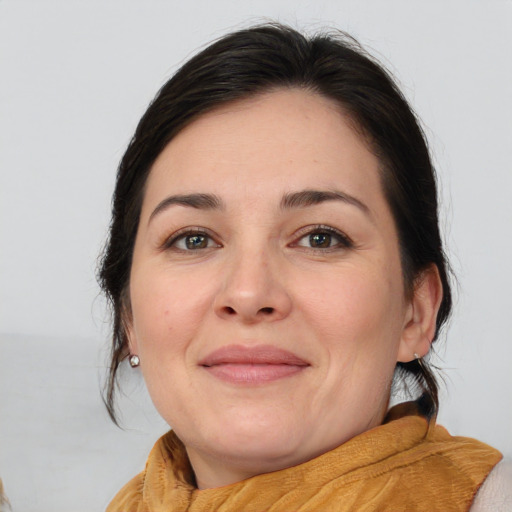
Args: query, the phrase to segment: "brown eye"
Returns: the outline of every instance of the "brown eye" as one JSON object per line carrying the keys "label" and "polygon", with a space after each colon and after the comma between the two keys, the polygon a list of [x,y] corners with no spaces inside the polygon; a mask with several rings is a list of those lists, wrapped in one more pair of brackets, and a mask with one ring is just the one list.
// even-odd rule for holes
{"label": "brown eye", "polygon": [[331,246],[332,236],[328,233],[316,233],[309,235],[309,243],[312,248],[327,248]]}
{"label": "brown eye", "polygon": [[169,249],[176,249],[180,251],[190,252],[220,247],[220,245],[216,243],[212,237],[206,233],[197,231],[189,231],[184,233],[183,232],[177,235],[167,242],[166,247]]}
{"label": "brown eye", "polygon": [[343,233],[328,226],[315,226],[310,232],[305,234],[292,245],[312,250],[344,250],[353,247],[352,241],[345,235]]}
{"label": "brown eye", "polygon": [[189,235],[184,238],[185,247],[190,250],[203,249],[208,247],[208,238],[204,235],[199,234],[195,235]]}

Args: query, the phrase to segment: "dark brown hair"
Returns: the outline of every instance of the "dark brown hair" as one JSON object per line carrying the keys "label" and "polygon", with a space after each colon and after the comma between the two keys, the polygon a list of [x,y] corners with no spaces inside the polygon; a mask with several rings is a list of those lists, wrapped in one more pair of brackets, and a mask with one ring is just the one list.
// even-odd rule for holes
{"label": "dark brown hair", "polygon": [[[422,272],[433,264],[437,266],[443,288],[443,296],[437,319],[436,339],[449,314],[452,304],[448,270],[439,230],[436,179],[425,138],[414,113],[388,73],[351,38],[339,32],[308,37],[291,28],[276,24],[268,24],[238,31],[224,36],[190,59],[161,89],[141,119],[119,166],[113,201],[110,231],[99,271],[99,282],[111,306],[113,317],[111,365],[105,393],[105,402],[111,418],[116,422],[114,402],[117,370],[128,354],[127,335],[123,324],[130,316],[128,286],[132,256],[146,181],[155,159],[176,134],[197,117],[224,104],[275,89],[291,87],[308,89],[336,102],[366,137],[370,148],[380,160],[383,189],[392,211],[398,232],[406,291],[411,294],[416,280]],[[408,363],[397,363],[396,375],[410,377],[422,395],[425,412],[431,416],[438,408],[438,390],[435,377],[425,362],[416,360]]]}

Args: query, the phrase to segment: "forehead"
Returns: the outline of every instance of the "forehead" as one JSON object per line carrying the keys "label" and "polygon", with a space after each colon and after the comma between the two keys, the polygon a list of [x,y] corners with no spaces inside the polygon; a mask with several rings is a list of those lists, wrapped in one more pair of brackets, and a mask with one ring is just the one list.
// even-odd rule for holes
{"label": "forehead", "polygon": [[168,193],[214,192],[235,199],[243,196],[247,199],[280,198],[282,193],[304,188],[341,189],[355,196],[382,195],[379,176],[379,162],[351,121],[335,102],[312,92],[296,89],[283,89],[226,105],[201,116],[181,131],[165,148],[154,163],[147,183],[145,203],[155,203]]}

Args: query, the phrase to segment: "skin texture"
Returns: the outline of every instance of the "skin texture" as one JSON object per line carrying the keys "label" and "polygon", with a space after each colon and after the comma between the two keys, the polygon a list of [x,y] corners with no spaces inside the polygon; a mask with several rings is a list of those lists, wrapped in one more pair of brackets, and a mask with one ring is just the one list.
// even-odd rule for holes
{"label": "skin texture", "polygon": [[[334,102],[309,92],[289,88],[231,104],[200,117],[177,135],[157,158],[147,183],[133,257],[129,291],[131,308],[127,321],[131,352],[139,355],[146,384],[157,409],[185,444],[200,488],[215,487],[304,462],[381,423],[388,406],[390,384],[396,362],[412,360],[414,352],[423,355],[428,351],[441,294],[436,270],[424,273],[410,301],[405,294],[395,225],[381,188],[378,160]],[[281,379],[246,381],[222,379],[200,363],[214,351],[232,345],[243,347],[271,346],[291,352],[305,364]],[[284,195],[307,190],[343,193],[361,202],[332,199],[315,204],[282,204]],[[156,208],[171,195],[213,194],[223,202],[223,208],[207,208],[173,203]],[[331,235],[326,226],[341,233]]]}

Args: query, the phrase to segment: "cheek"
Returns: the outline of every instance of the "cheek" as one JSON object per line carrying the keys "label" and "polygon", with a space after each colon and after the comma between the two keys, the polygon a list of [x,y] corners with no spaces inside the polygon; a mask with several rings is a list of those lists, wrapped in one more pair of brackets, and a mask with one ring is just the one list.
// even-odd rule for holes
{"label": "cheek", "polygon": [[351,272],[349,268],[346,272],[333,273],[326,279],[321,282],[317,279],[314,286],[304,285],[298,294],[303,297],[302,308],[311,323],[316,325],[319,332],[323,332],[330,340],[338,340],[356,345],[361,348],[366,345],[379,343],[383,338],[389,337],[394,338],[399,337],[401,323],[402,303],[402,295],[400,291],[400,279],[394,280],[384,279],[380,273],[359,273]]}
{"label": "cheek", "polygon": [[202,320],[207,313],[211,299],[211,291],[205,287],[205,280],[191,272],[189,276],[177,276],[169,277],[168,272],[146,272],[138,271],[131,276],[131,296],[133,320],[133,334],[137,344],[138,354],[141,359],[141,370],[150,395],[156,408],[169,424],[173,425],[179,417],[188,417],[191,390],[184,384],[189,382],[189,374],[193,367],[193,341],[197,336]]}
{"label": "cheek", "polygon": [[348,269],[346,273],[334,274],[324,282],[323,293],[303,289],[303,296],[308,298],[304,308],[308,315],[308,321],[315,331],[315,337],[322,346],[327,362],[324,377],[326,394],[319,394],[320,407],[326,407],[335,400],[341,401],[339,410],[353,406],[357,412],[362,401],[373,403],[380,408],[387,395],[396,363],[403,322],[401,283],[400,274],[388,279],[382,277],[382,273],[369,271],[356,273]]}
{"label": "cheek", "polygon": [[165,357],[166,352],[175,352],[183,349],[194,335],[195,330],[204,316],[211,302],[211,293],[209,281],[192,271],[187,276],[171,275],[167,272],[140,272],[132,276],[131,283],[131,297],[134,333],[141,355],[156,357]]}

